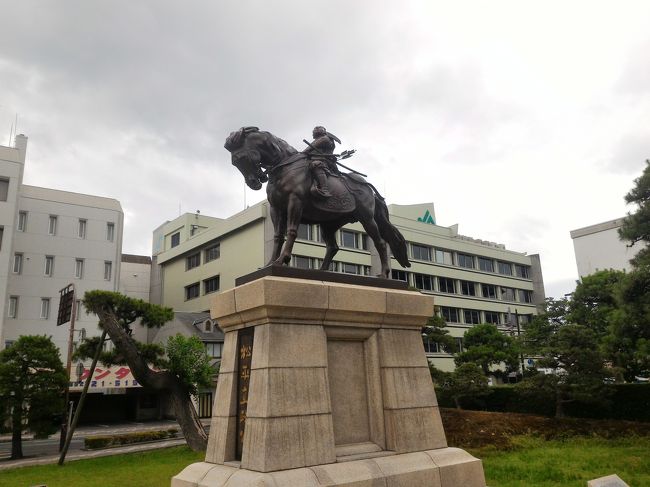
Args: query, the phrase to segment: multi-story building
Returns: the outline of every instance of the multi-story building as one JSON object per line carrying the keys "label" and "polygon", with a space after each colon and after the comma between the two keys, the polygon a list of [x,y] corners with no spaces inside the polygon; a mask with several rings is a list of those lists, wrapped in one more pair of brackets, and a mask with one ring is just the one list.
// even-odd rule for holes
{"label": "multi-story building", "polygon": [[[3,312],[0,321],[1,342],[3,347],[11,343],[21,335],[44,334],[51,336],[65,361],[69,338],[68,325],[56,327],[59,302],[59,291],[70,284],[74,285],[78,305],[85,291],[96,289],[118,291],[123,223],[123,213],[119,202],[114,199],[25,185],[22,183],[27,143],[27,137],[18,135],[14,147],[0,147],[0,189],[0,224],[2,231],[2,245],[0,251],[0,301]],[[96,317],[87,314],[77,305],[75,341],[84,331],[87,337],[99,334]]]}
{"label": "multi-story building", "polygon": [[624,218],[616,219],[577,229],[570,232],[573,243],[579,277],[583,277],[598,271],[610,269],[631,271],[630,260],[644,247],[644,243],[640,242],[631,247],[628,246],[629,242],[620,240],[618,231],[622,225]]}
{"label": "multi-story building", "polygon": [[[433,204],[389,205],[390,218],[407,240],[412,267],[404,269],[392,258],[392,278],[406,281],[413,287],[436,296],[436,311],[447,320],[449,333],[457,339],[457,347],[462,348],[462,336],[469,327],[479,323],[495,323],[505,332],[512,332],[516,324],[529,320],[545,297],[539,256],[510,251],[502,245],[462,236],[458,232],[458,226],[444,227],[436,225]],[[212,294],[233,287],[236,278],[263,267],[270,258],[273,241],[273,231],[267,202],[262,202],[226,219],[208,217],[198,214],[185,214],[158,227],[153,233],[153,258],[151,292],[151,301],[172,307],[177,311],[208,311]],[[337,272],[375,276],[379,271],[379,256],[359,223],[344,226],[336,237],[340,248],[330,269]],[[303,268],[318,268],[324,255],[324,246],[317,225],[301,225],[293,252],[292,265]],[[425,349],[431,360],[442,370],[453,370],[453,358],[434,343],[425,342]]]}

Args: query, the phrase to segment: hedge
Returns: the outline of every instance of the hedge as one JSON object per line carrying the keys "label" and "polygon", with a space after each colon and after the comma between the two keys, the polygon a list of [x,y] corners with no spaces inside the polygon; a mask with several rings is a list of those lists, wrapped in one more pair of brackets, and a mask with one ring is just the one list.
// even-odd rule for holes
{"label": "hedge", "polygon": [[[633,421],[650,422],[650,384],[617,384],[607,386],[612,391],[608,401],[592,403],[569,403],[565,405],[565,412],[567,416],[583,418],[628,420]],[[463,398],[460,402],[463,409],[533,414],[553,417],[555,413],[555,402],[553,397],[540,391],[537,397],[525,396],[516,388],[512,386],[495,386],[490,388],[491,394],[482,398]],[[440,407],[455,407],[454,401],[445,389],[435,388]]]}
{"label": "hedge", "polygon": [[168,439],[177,437],[178,430],[175,428],[164,430],[157,430],[128,433],[113,435],[91,436],[85,437],[85,449],[97,449],[130,444],[152,441]]}

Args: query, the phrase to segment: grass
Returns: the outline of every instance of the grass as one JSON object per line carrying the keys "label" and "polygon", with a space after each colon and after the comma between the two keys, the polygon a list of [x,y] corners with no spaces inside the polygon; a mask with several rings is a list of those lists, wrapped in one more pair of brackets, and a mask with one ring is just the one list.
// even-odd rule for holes
{"label": "grass", "polygon": [[51,465],[28,467],[0,471],[0,487],[26,487],[36,485],[46,485],[52,487],[169,487],[172,477],[192,463],[203,461],[205,454],[192,452],[188,447],[184,446],[143,452],[67,462],[63,467]]}
{"label": "grass", "polygon": [[504,450],[489,446],[467,449],[475,456],[482,459],[487,483],[491,487],[519,487],[527,485],[538,487],[584,487],[589,480],[616,473],[630,486],[650,486],[650,464],[647,460],[650,456],[650,438],[631,437],[614,439],[588,437],[563,440],[545,440],[538,437],[523,436],[512,438],[512,448]]}

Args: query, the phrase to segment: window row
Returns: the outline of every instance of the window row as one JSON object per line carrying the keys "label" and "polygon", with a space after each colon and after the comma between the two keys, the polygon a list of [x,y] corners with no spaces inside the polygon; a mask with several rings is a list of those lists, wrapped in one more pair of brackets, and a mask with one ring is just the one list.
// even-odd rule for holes
{"label": "window row", "polygon": [[186,257],[186,271],[193,269],[200,266],[203,256],[203,263],[207,263],[220,258],[220,245],[219,243],[213,244],[205,248]]}
{"label": "window row", "polygon": [[532,314],[522,314],[506,312],[507,313],[472,309],[465,309],[441,306],[439,309],[440,316],[448,323],[471,324],[478,324],[485,323],[497,325],[504,325],[515,326],[518,320],[520,325],[529,323],[532,318]]}
{"label": "window row", "polygon": [[[46,320],[50,318],[52,297],[42,297],[40,300],[38,318]],[[19,315],[19,310],[20,296],[9,296],[9,304],[7,312],[8,318],[16,319]],[[82,304],[81,300],[76,300],[76,308],[75,319],[79,319],[82,314]]]}
{"label": "window row", "polygon": [[220,276],[216,275],[200,282],[196,282],[184,287],[185,301],[197,298],[201,295],[201,286],[203,289],[203,295],[205,295],[219,291],[220,283]]}
{"label": "window row", "polygon": [[[363,250],[369,250],[368,243],[368,237],[366,233],[346,229],[342,229],[336,232],[336,242],[341,248],[345,248]],[[300,224],[297,231],[297,239],[320,242],[320,243],[324,243],[320,225]]]}
{"label": "window row", "polygon": [[[77,222],[75,236],[81,239],[85,239],[87,234],[88,220],[86,219],[78,219]],[[20,211],[18,216],[17,231],[26,233],[28,224],[28,211]],[[47,229],[48,235],[57,235],[58,221],[58,215],[49,215]],[[115,235],[115,224],[112,222],[106,222],[105,237],[107,241],[114,241]]]}
{"label": "window row", "polygon": [[434,291],[451,294],[459,294],[472,297],[481,297],[486,299],[529,303],[533,303],[533,295],[531,290],[518,289],[510,287],[475,282],[443,277],[438,277],[425,274],[412,273],[400,270],[392,270],[392,279],[401,280],[406,282],[420,290],[427,291]]}
{"label": "window row", "polygon": [[[370,276],[371,274],[371,267],[366,265],[356,264],[337,261],[332,261],[328,270],[334,272]],[[290,264],[293,267],[305,269],[320,269],[322,263],[322,259],[296,255],[293,255]]]}
{"label": "window row", "polygon": [[[55,265],[55,256],[45,256],[44,259],[43,275],[47,277],[51,277],[54,275]],[[12,271],[15,274],[22,274],[23,271],[24,253],[15,253],[13,258]],[[85,259],[77,258],[74,263],[73,274],[75,278],[80,279],[84,278]],[[110,281],[112,277],[112,261],[104,261],[104,267],[103,276],[104,280]]]}
{"label": "window row", "polygon": [[456,337],[454,342],[453,349],[444,345],[439,344],[426,336],[423,336],[423,341],[425,353],[445,353],[449,354],[460,353],[465,350],[464,346],[464,342],[462,337]]}
{"label": "window row", "polygon": [[491,258],[472,255],[433,247],[415,243],[410,243],[411,259],[432,262],[448,265],[454,265],[469,269],[477,269],[484,272],[498,273],[502,275],[520,277],[518,278],[530,279],[530,266],[502,261],[496,260]]}

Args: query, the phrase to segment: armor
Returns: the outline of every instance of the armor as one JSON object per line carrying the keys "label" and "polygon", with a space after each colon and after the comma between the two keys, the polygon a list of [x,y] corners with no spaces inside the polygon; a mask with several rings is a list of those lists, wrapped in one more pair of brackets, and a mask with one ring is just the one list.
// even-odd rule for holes
{"label": "armor", "polygon": [[327,132],[325,128],[321,126],[316,126],[313,131],[314,140],[303,152],[311,158],[310,165],[312,174],[316,182],[316,185],[313,191],[318,197],[327,198],[331,196],[329,191],[327,179],[330,174],[339,174],[336,164],[336,156],[333,155],[335,148],[335,141],[340,143],[340,140],[335,136]]}

